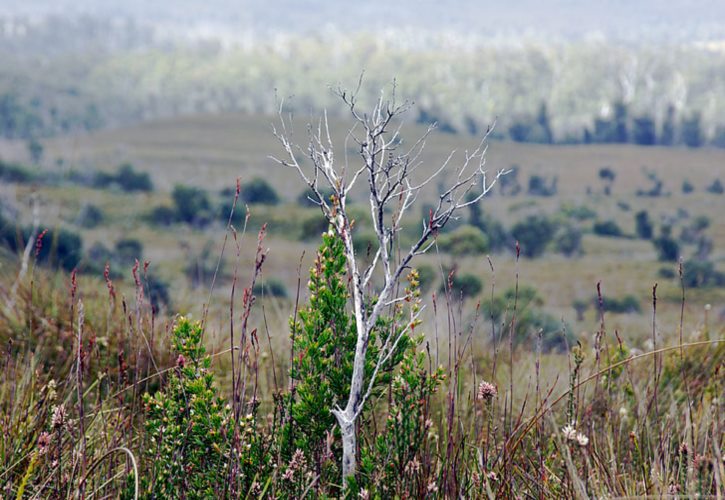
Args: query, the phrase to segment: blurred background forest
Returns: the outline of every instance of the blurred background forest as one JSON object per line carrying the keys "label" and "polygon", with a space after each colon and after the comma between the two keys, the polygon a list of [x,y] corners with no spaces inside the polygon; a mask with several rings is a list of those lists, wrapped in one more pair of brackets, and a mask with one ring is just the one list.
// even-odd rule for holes
{"label": "blurred background forest", "polygon": [[[467,206],[435,234],[434,247],[415,259],[404,301],[391,300],[375,326],[372,351],[410,328],[360,419],[360,472],[349,492],[359,498],[504,497],[570,498],[716,495],[725,481],[722,399],[725,370],[725,2],[719,0],[367,0],[152,0],[0,0],[0,345],[3,349],[0,406],[0,497],[27,498],[135,495],[133,481],[140,480],[141,497],[306,496],[337,497],[341,492],[341,437],[330,410],[347,399],[347,366],[355,340],[341,246],[327,231],[330,226],[299,177],[270,158],[286,153],[272,131],[285,118],[303,170],[312,170],[307,133],[327,114],[336,167],[359,169],[363,147],[351,138],[352,117],[335,90],[360,86],[358,110],[368,110],[381,95],[414,103],[396,126],[395,155],[427,137],[411,182],[424,185],[390,247],[398,259],[431,223],[441,192],[487,133],[486,168],[489,182],[500,170],[508,172],[478,204]],[[367,181],[360,180],[346,201],[356,262],[372,264],[379,239],[371,222]],[[371,274],[370,298],[383,279],[379,268]],[[447,161],[447,174],[425,183]],[[203,320],[203,331],[180,316]]]}
{"label": "blurred background forest", "polygon": [[[171,310],[189,310],[209,283],[219,252],[236,177],[242,178],[242,201],[250,206],[252,228],[268,222],[274,249],[266,272],[279,300],[294,296],[299,256],[306,250],[308,259],[325,224],[300,184],[267,158],[280,150],[270,131],[281,101],[301,127],[327,109],[341,146],[349,121],[331,88],[355,86],[363,70],[362,102],[369,103],[395,79],[397,95],[415,102],[403,128],[410,140],[437,122],[424,159],[430,170],[451,151],[469,148],[494,122],[489,167],[513,170],[488,200],[450,227],[451,235],[441,235],[440,255],[423,263],[430,287],[442,284],[441,274],[458,264],[467,272],[466,294],[475,299],[490,282],[484,255],[491,252],[511,282],[513,241],[525,241],[526,278],[544,297],[531,302],[549,313],[533,323],[559,333],[562,319],[582,330],[596,281],[606,276],[623,324],[646,325],[649,288],[658,278],[677,295],[673,267],[680,257],[691,264],[690,285],[707,290],[691,304],[698,311],[707,303],[722,308],[725,224],[718,215],[724,210],[725,132],[725,5],[707,1],[637,2],[518,1],[507,4],[471,1],[329,2],[257,1],[103,2],[99,1],[0,1],[0,176],[2,191],[3,242],[10,253],[21,251],[32,230],[34,202],[41,210],[40,226],[53,229],[55,262],[99,278],[107,262],[118,277],[127,277],[135,259],[152,261],[153,283]],[[372,234],[360,223],[360,250]],[[427,207],[408,222],[414,232]],[[229,278],[229,262],[223,260],[221,282]],[[579,265],[581,273],[561,273]],[[278,309],[282,325],[288,312]]]}

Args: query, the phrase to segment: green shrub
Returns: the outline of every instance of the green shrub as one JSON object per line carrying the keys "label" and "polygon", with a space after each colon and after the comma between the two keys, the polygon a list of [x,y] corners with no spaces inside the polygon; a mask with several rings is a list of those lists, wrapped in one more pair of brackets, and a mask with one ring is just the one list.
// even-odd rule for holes
{"label": "green shrub", "polygon": [[253,289],[253,293],[258,296],[263,296],[281,298],[287,298],[288,296],[287,289],[284,283],[280,280],[272,278],[261,283],[257,283]]}
{"label": "green shrub", "polygon": [[566,217],[574,219],[579,221],[583,221],[596,218],[597,214],[596,211],[585,205],[579,205],[563,204],[560,209],[560,213]]}
{"label": "green shrub", "polygon": [[[314,208],[318,207],[316,195],[310,189],[306,189],[306,190],[300,193],[297,199],[298,204],[303,207],[309,207]],[[320,192],[326,201],[330,202],[330,200],[334,192],[331,188],[321,188]]]}
{"label": "green shrub", "polygon": [[[302,307],[291,323],[294,356],[290,374],[294,389],[284,398],[290,421],[283,428],[280,437],[281,451],[287,459],[295,454],[303,454],[305,459],[327,484],[338,480],[341,449],[339,437],[330,442],[330,437],[340,435],[331,409],[344,405],[349,394],[353,360],[357,337],[354,319],[348,312],[347,268],[343,242],[336,234],[325,233],[314,264],[311,269],[308,287],[310,294],[309,305]],[[402,333],[401,327],[408,324],[400,318],[380,318],[371,334],[365,366],[366,380],[371,376],[382,345],[389,336]],[[399,364],[411,341],[407,335],[402,336],[398,346],[380,372],[375,384],[374,393],[379,394],[390,382],[392,369]],[[417,274],[411,273],[413,282],[417,282]],[[295,490],[288,493],[298,496],[302,493]]]}
{"label": "green shrub", "polygon": [[425,293],[429,291],[435,283],[437,275],[437,271],[431,265],[423,264],[418,266],[419,284],[420,292]]}
{"label": "green shrub", "polygon": [[460,227],[449,233],[438,236],[438,247],[443,251],[455,256],[476,255],[485,254],[489,248],[488,238],[476,227],[467,225]]}
{"label": "green shrub", "polygon": [[675,278],[677,274],[674,269],[667,267],[663,267],[659,269],[658,268],[657,276],[664,279],[673,279]]}
{"label": "green shrub", "polygon": [[169,292],[169,284],[157,276],[153,273],[146,275],[144,282],[145,282],[146,294],[151,304],[154,311],[159,311],[162,305],[167,309],[171,309],[171,300]]}
{"label": "green shrub", "polygon": [[519,243],[522,255],[533,258],[537,257],[543,254],[547,246],[553,237],[556,227],[555,223],[545,216],[541,215],[530,215],[526,219],[515,224],[511,230],[511,234]]}
{"label": "green shrub", "polygon": [[643,210],[636,213],[635,217],[636,233],[639,238],[648,240],[652,238],[654,233],[654,228],[652,223],[646,210]]}
{"label": "green shrub", "polygon": [[664,234],[657,239],[652,240],[658,255],[658,259],[661,261],[668,261],[673,262],[678,260],[680,251],[677,241],[667,234]]}
{"label": "green shrub", "polygon": [[557,251],[568,257],[579,255],[582,253],[582,231],[576,227],[571,225],[567,225],[557,232],[554,242],[555,247]]}
{"label": "green shrub", "polygon": [[215,252],[213,252],[214,244],[212,240],[208,240],[202,249],[198,254],[191,254],[188,256],[187,265],[185,266],[184,273],[189,281],[192,288],[196,288],[202,285],[207,285],[211,283],[216,272],[217,279],[227,278],[225,272],[226,262],[224,259],[220,260]]}
{"label": "green shrub", "polygon": [[611,220],[601,221],[595,222],[593,226],[593,230],[594,234],[601,236],[612,237],[621,237],[623,234],[621,229],[615,221]]}
{"label": "green shrub", "polygon": [[557,188],[558,178],[554,177],[548,182],[546,177],[536,175],[532,175],[529,180],[528,189],[527,193],[532,196],[540,196],[547,197],[556,195],[558,189]]}
{"label": "green shrub", "polygon": [[210,212],[211,206],[207,192],[200,188],[191,186],[176,185],[172,193],[172,196],[176,211],[176,219],[186,223],[202,226],[206,224],[210,221],[211,216]]}
{"label": "green shrub", "polygon": [[92,186],[99,189],[105,189],[110,187],[115,181],[115,177],[113,174],[97,171],[93,177]]}
{"label": "green shrub", "polygon": [[0,180],[10,183],[29,183],[37,180],[37,175],[25,167],[19,164],[5,162],[0,159]]}
{"label": "green shrub", "polygon": [[712,184],[709,185],[706,189],[707,192],[714,194],[722,194],[725,192],[725,188],[722,183],[720,179],[715,179]]}
{"label": "green shrub", "polygon": [[145,427],[150,443],[147,449],[147,459],[151,469],[147,482],[148,498],[180,498],[190,495],[194,498],[221,498],[230,471],[226,468],[231,440],[228,433],[232,416],[229,408],[218,394],[211,368],[211,359],[206,353],[202,341],[202,329],[200,323],[193,323],[182,317],[171,333],[174,350],[178,353],[177,366],[171,373],[165,387],[154,395],[144,394],[143,399],[146,416]]}
{"label": "green shrub", "polygon": [[[177,222],[177,210],[167,205],[159,205],[161,206],[154,207],[148,215],[147,220],[152,224],[162,226],[169,226]],[[227,213],[226,217],[228,217],[228,209]]]}
{"label": "green shrub", "polygon": [[328,221],[321,213],[317,212],[315,214],[307,217],[300,223],[300,239],[304,241],[315,240],[319,240],[321,234],[327,231],[330,225]]}
{"label": "green shrub", "polygon": [[[80,234],[61,228],[47,230],[36,235],[36,248],[37,262],[57,266],[68,271],[75,269],[80,262],[83,255],[83,243]],[[0,221],[0,243],[13,252],[22,252],[28,240],[32,235],[32,227],[19,227],[7,221]]]}
{"label": "green shrub", "polygon": [[353,246],[355,253],[358,257],[366,257],[368,256],[372,257],[375,253],[378,247],[378,237],[371,231],[359,231],[353,234]]}
{"label": "green shrub", "polygon": [[95,188],[104,189],[115,186],[126,192],[152,192],[154,188],[149,173],[136,171],[131,163],[124,163],[119,166],[114,174],[102,172],[96,172],[90,184]]}
{"label": "green shrub", "polygon": [[259,178],[255,178],[250,181],[242,185],[241,192],[241,198],[245,203],[252,204],[256,204],[275,205],[279,203],[279,197],[276,192],[266,180]]}
{"label": "green shrub", "polygon": [[417,480],[415,469],[409,465],[425,463],[432,451],[433,440],[426,422],[430,422],[431,412],[431,399],[445,380],[445,375],[442,366],[431,372],[427,369],[431,361],[423,352],[416,352],[416,347],[422,343],[423,336],[411,343],[411,347],[405,353],[399,371],[393,378],[390,388],[390,404],[384,430],[378,434],[377,439],[369,444],[365,443],[361,446],[361,467],[364,477],[369,479],[368,488],[374,491],[386,492],[386,496],[393,498],[424,498],[428,496],[428,485]]}
{"label": "green shrub", "polygon": [[683,181],[682,186],[682,193],[684,194],[688,194],[693,192],[694,190],[694,185],[687,179]]}
{"label": "green shrub", "polygon": [[124,163],[118,167],[115,177],[115,181],[122,190],[126,192],[136,192],[134,191],[148,192],[153,191],[153,184],[148,173],[136,171],[132,165],[128,163]]}
{"label": "green shrub", "polygon": [[94,204],[86,203],[80,210],[78,215],[75,220],[75,224],[86,229],[92,229],[97,227],[104,221],[104,214],[103,210]]}
{"label": "green shrub", "polygon": [[[628,295],[621,298],[615,298],[604,296],[602,299],[602,304],[605,311],[612,313],[641,313],[640,301],[634,295]],[[598,307],[598,299],[596,296],[593,300],[596,307]]]}
{"label": "green shrub", "polygon": [[486,236],[491,251],[497,251],[506,248],[510,248],[511,244],[511,237],[500,222],[492,217],[488,214],[483,212],[480,202],[469,206],[470,213],[469,220],[470,225],[478,228]]}
{"label": "green shrub", "polygon": [[705,260],[691,259],[683,263],[683,282],[686,287],[693,288],[698,288],[711,286],[718,287],[725,286],[725,273],[717,270],[712,262]]}
{"label": "green shrub", "polygon": [[[572,339],[570,331],[563,322],[540,309],[544,303],[543,299],[533,287],[524,286],[519,288],[518,295],[515,288],[510,288],[501,294],[482,302],[482,312],[485,317],[492,317],[495,323],[502,324],[497,336],[500,340],[509,335],[513,324],[514,343],[528,345],[531,349],[535,348],[537,335],[541,335],[542,350],[547,351],[555,350],[560,351],[566,349],[567,342],[571,343]],[[513,323],[513,312],[514,304],[516,304],[516,319]]]}
{"label": "green shrub", "polygon": [[136,260],[143,263],[143,245],[140,240],[133,238],[126,238],[117,241],[115,245],[115,255],[114,255],[116,262],[122,266],[132,266]]}
{"label": "green shrub", "polygon": [[480,293],[483,288],[483,283],[480,278],[472,274],[461,274],[455,273],[452,278],[447,278],[447,282],[441,285],[440,290],[445,291],[450,284],[450,292],[453,299],[463,298],[463,299],[475,297]]}

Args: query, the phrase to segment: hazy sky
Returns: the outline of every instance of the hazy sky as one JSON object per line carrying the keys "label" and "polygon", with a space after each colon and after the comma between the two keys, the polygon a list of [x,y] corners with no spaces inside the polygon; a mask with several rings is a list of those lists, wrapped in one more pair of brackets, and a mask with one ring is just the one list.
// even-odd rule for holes
{"label": "hazy sky", "polygon": [[49,13],[65,15],[89,14],[101,16],[127,16],[154,24],[189,25],[207,24],[261,30],[308,32],[332,26],[347,30],[369,30],[400,27],[424,29],[428,31],[453,30],[480,35],[529,33],[535,35],[574,36],[596,33],[632,39],[643,37],[676,38],[720,38],[725,31],[725,0],[413,0],[235,0],[0,0],[0,14],[37,16]]}

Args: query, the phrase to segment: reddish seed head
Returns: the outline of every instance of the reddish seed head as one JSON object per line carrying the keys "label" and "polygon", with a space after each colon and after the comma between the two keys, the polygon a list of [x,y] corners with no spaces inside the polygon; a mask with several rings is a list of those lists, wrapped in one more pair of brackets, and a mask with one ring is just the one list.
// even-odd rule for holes
{"label": "reddish seed head", "polygon": [[35,257],[37,258],[42,248],[42,242],[45,235],[46,235],[48,231],[49,230],[45,229],[37,236],[35,246]]}
{"label": "reddish seed head", "polygon": [[517,239],[515,246],[516,252],[516,256],[517,260],[519,259],[520,255],[520,244],[518,240]]}
{"label": "reddish seed head", "polygon": [[77,288],[76,269],[73,269],[72,273],[71,274],[71,288],[70,290],[72,299],[73,297],[74,299],[76,294]]}
{"label": "reddish seed head", "polygon": [[135,284],[137,287],[141,287],[141,283],[138,275],[139,265],[140,265],[138,259],[136,259],[134,265],[132,269],[132,273],[134,280]]}

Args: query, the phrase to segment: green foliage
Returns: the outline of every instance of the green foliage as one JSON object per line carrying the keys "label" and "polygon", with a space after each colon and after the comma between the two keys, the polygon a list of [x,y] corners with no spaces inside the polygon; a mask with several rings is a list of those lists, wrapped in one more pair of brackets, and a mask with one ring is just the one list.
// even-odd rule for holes
{"label": "green foliage", "polygon": [[119,166],[115,174],[111,174],[103,172],[97,172],[91,184],[97,188],[108,188],[116,186],[125,192],[151,192],[154,188],[149,173],[136,171],[132,164],[128,163],[124,163]]}
{"label": "green foliage", "polygon": [[281,280],[274,278],[270,278],[261,283],[257,283],[253,289],[253,293],[258,296],[264,296],[280,298],[287,298],[288,296],[286,285]]}
{"label": "green foliage", "polygon": [[[635,296],[631,295],[627,295],[621,298],[616,298],[605,296],[602,298],[603,302],[603,307],[606,312],[615,313],[640,313],[641,311],[640,300]],[[596,296],[593,300],[595,306],[598,306],[598,299]]]}
{"label": "green foliage", "polygon": [[438,236],[438,246],[442,251],[447,252],[454,256],[478,255],[487,253],[489,246],[488,239],[479,228],[470,225],[466,225],[460,227],[449,233]]}
{"label": "green foliage", "polygon": [[686,287],[693,288],[698,288],[711,286],[720,287],[725,286],[725,273],[717,270],[711,261],[695,259],[689,259],[683,265],[683,282]]}
{"label": "green foliage", "polygon": [[652,238],[654,233],[654,227],[649,217],[649,213],[645,210],[641,210],[635,214],[635,221],[636,233],[639,238],[648,240]]}
{"label": "green foliage", "polygon": [[[518,288],[510,288],[493,298],[483,301],[481,305],[484,317],[493,317],[494,322],[504,325],[498,333],[498,337],[503,338],[509,336],[513,324],[514,344],[527,344],[531,349],[535,348],[537,335],[541,332],[542,350],[547,351],[556,350],[560,351],[566,348],[567,342],[571,343],[569,329],[558,319],[544,312],[541,308],[544,303],[543,299],[534,287],[525,286]],[[514,305],[516,305],[516,312],[514,317]]]}
{"label": "green foliage", "polygon": [[589,207],[584,205],[563,204],[560,209],[560,213],[564,216],[578,221],[583,221],[596,218],[597,212]]}
{"label": "green foliage", "polygon": [[132,192],[136,191],[147,192],[153,191],[153,186],[149,173],[136,171],[131,163],[124,163],[118,167],[115,179],[115,181],[124,192]]}
{"label": "green foliage", "polygon": [[677,276],[675,270],[669,267],[662,267],[658,269],[657,276],[664,279],[673,279]]}
{"label": "green foliage", "polygon": [[435,283],[438,272],[430,265],[424,264],[419,266],[418,265],[419,283],[419,288],[421,293],[425,293],[429,291]]}
{"label": "green foliage", "polygon": [[[491,251],[497,251],[510,246],[510,236],[505,229],[503,225],[496,219],[487,213],[483,213],[481,203],[477,203],[469,206],[470,213],[469,220],[470,225],[478,228],[486,237]],[[509,177],[505,176],[502,179]]]}
{"label": "green foliage", "polygon": [[[147,217],[148,221],[152,224],[160,226],[168,226],[174,224],[177,220],[177,212],[175,208],[165,205],[161,205],[153,208]],[[228,216],[228,210],[227,213],[227,218]]]}
{"label": "green foliage", "polygon": [[327,219],[319,212],[315,212],[314,214],[305,218],[300,225],[300,238],[304,241],[319,239],[321,234],[327,230],[329,223]]}
{"label": "green foliage", "polygon": [[682,184],[682,193],[684,194],[688,194],[693,192],[695,188],[694,187],[694,186],[689,180],[685,179]]}
{"label": "green foliage", "polygon": [[653,244],[658,254],[658,259],[661,261],[668,261],[673,262],[678,260],[680,252],[679,246],[676,240],[667,234],[662,234],[661,236],[653,240]]}
{"label": "green foliage", "polygon": [[655,171],[644,169],[644,173],[650,183],[649,189],[636,189],[636,196],[653,197],[658,197],[666,194],[664,190],[664,184]]}
{"label": "green foliage", "polygon": [[44,148],[41,142],[36,139],[38,138],[31,137],[27,143],[27,148],[31,161],[34,165],[38,165],[43,157]]}
{"label": "green foliage", "polygon": [[393,377],[390,390],[390,404],[385,422],[385,428],[369,446],[361,446],[361,483],[370,491],[375,491],[385,498],[426,497],[428,485],[420,482],[420,468],[430,460],[432,414],[431,399],[446,378],[442,367],[430,372],[427,366],[431,363],[423,352],[416,352],[423,340],[420,336],[410,346],[404,355],[397,374]]}
{"label": "green foliage", "polygon": [[511,232],[512,236],[519,242],[522,255],[529,257],[534,258],[542,255],[553,236],[556,226],[554,222],[544,215],[530,215],[524,220],[517,223],[512,227]]}
{"label": "green foliage", "polygon": [[93,229],[100,225],[104,220],[105,216],[103,210],[96,205],[90,203],[86,203],[81,208],[78,215],[75,220],[75,224],[85,229]]}
{"label": "green foliage", "polygon": [[4,182],[13,183],[30,183],[37,180],[37,175],[27,168],[22,165],[14,163],[10,163],[0,160],[0,180]]}
{"label": "green foliage", "polygon": [[483,288],[483,281],[474,274],[466,273],[460,273],[454,271],[448,273],[447,281],[441,284],[440,290],[443,292],[447,290],[450,291],[452,300],[456,300],[460,298],[465,299],[477,296]]}
{"label": "green foliage", "polygon": [[192,186],[176,185],[173,190],[172,195],[176,211],[176,217],[179,221],[194,225],[203,226],[207,224],[211,218],[211,204],[207,192],[200,188]]}
{"label": "green foliage", "polygon": [[146,294],[149,299],[154,311],[158,311],[163,306],[170,310],[171,306],[171,298],[169,292],[169,284],[154,273],[150,273],[145,276],[145,282]]}
{"label": "green foliage", "polygon": [[125,239],[118,240],[115,245],[115,261],[121,266],[127,267],[133,265],[136,260],[143,263],[143,243],[139,240],[135,238],[123,238]]}
{"label": "green foliage", "polygon": [[555,237],[554,244],[557,251],[568,257],[580,255],[583,252],[582,247],[582,231],[573,225],[566,225],[558,231]]}
{"label": "green foliage", "polygon": [[642,115],[633,119],[632,132],[632,140],[635,144],[648,146],[656,144],[657,137],[656,136],[656,124],[654,119],[649,115]]}
{"label": "green foliage", "polygon": [[613,220],[608,220],[606,221],[599,221],[595,222],[593,226],[593,230],[594,234],[601,236],[612,237],[621,237],[623,234],[621,229],[617,223]]}
{"label": "green foliage", "polygon": [[198,254],[190,253],[184,272],[191,285],[192,288],[196,288],[202,285],[208,285],[212,280],[216,272],[218,278],[227,277],[225,274],[225,260],[219,260],[217,255],[214,250],[214,244],[212,240],[208,240]]}
{"label": "green foliage", "polygon": [[145,490],[145,498],[217,498],[222,495],[228,474],[227,463],[231,440],[227,434],[232,417],[230,409],[218,394],[210,368],[211,361],[202,343],[202,326],[182,317],[173,329],[172,342],[174,350],[178,353],[177,366],[171,373],[165,387],[154,395],[144,394],[143,401],[146,414],[145,428],[150,445],[147,449],[147,456],[150,472]]}
{"label": "green foliage", "polygon": [[[311,189],[308,188],[299,194],[297,198],[297,202],[301,207],[318,208],[318,203],[317,198]],[[334,192],[331,188],[321,188],[320,192],[326,201],[330,202]]]}
{"label": "green foliage", "polygon": [[[68,271],[75,269],[81,260],[83,253],[83,243],[79,234],[63,228],[46,230],[38,244],[37,239],[40,236],[36,234],[36,252],[37,262],[59,267]],[[0,218],[0,244],[15,252],[22,252],[28,240],[33,235],[31,227],[18,227]]]}
{"label": "green foliage", "polygon": [[[344,406],[348,397],[357,337],[354,320],[348,311],[349,292],[347,288],[346,261],[343,241],[333,231],[323,234],[323,240],[310,273],[309,290],[309,305],[300,309],[297,316],[290,323],[294,354],[290,375],[294,386],[285,403],[291,421],[282,430],[282,452],[291,457],[293,450],[301,450],[307,461],[320,471],[325,481],[338,480],[341,451],[338,441],[332,448],[330,444],[336,420],[330,411],[337,405]],[[379,343],[401,331],[396,318],[382,318],[371,333],[365,369],[366,379],[371,376],[380,348]],[[405,334],[398,348],[376,380],[376,387],[383,387],[390,382],[390,372],[400,361],[410,342]]]}
{"label": "green foliage", "polygon": [[547,197],[556,195],[557,191],[558,178],[555,176],[548,181],[546,177],[537,175],[532,175],[529,179],[527,194],[534,196],[540,196]]}
{"label": "green foliage", "polygon": [[725,191],[725,187],[720,179],[718,178],[713,181],[706,189],[706,191],[712,194],[723,194]]}
{"label": "green foliage", "polygon": [[241,198],[245,203],[254,204],[275,205],[279,203],[279,197],[274,189],[267,181],[261,178],[255,178],[243,184],[241,190]]}
{"label": "green foliage", "polygon": [[508,129],[509,137],[516,142],[525,142],[532,143],[549,144],[553,142],[553,135],[550,123],[550,119],[546,103],[541,103],[538,112],[536,116],[523,116],[515,120]]}
{"label": "green foliage", "polygon": [[689,147],[693,148],[702,146],[704,141],[701,122],[701,114],[698,112],[694,112],[689,116],[683,119],[681,125],[681,131],[680,131],[682,143]]}

